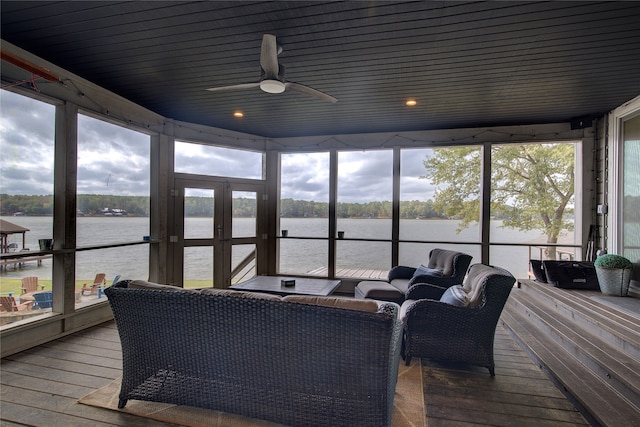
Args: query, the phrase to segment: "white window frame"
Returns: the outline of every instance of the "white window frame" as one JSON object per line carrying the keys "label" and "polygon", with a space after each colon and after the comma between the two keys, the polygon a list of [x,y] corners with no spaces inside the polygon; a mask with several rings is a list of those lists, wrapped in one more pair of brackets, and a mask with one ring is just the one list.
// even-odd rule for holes
{"label": "white window frame", "polygon": [[607,196],[608,212],[607,224],[609,232],[607,243],[607,251],[610,253],[622,253],[621,225],[623,218],[622,200],[620,196],[623,174],[623,156],[622,123],[623,121],[640,112],[640,95],[612,111],[609,115],[609,121],[608,125],[609,133],[607,144],[609,155],[607,167],[608,167],[608,179],[609,183]]}

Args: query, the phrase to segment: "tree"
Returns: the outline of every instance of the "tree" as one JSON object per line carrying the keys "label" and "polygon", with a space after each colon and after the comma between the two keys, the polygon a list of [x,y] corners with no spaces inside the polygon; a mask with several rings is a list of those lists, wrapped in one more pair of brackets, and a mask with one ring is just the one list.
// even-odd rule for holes
{"label": "tree", "polygon": [[[563,230],[573,230],[573,223],[568,217],[573,211],[572,205],[574,194],[574,144],[510,144],[493,146],[491,157],[492,166],[491,181],[491,210],[505,215],[503,226],[524,230],[540,230],[546,235],[547,243],[556,244]],[[433,184],[439,186],[435,194],[434,208],[447,216],[461,219],[459,230],[478,220],[480,207],[481,151],[479,147],[448,147],[435,149],[435,155],[423,161],[427,172],[422,178],[430,179]],[[548,256],[555,259],[555,248],[549,248]]]}

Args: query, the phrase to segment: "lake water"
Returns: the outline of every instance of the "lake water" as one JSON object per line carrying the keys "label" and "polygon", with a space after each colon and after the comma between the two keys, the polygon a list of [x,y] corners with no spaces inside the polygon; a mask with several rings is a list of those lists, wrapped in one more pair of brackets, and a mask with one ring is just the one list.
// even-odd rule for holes
{"label": "lake water", "polygon": [[[348,239],[391,239],[391,219],[338,219],[338,229],[345,232],[345,239],[337,242],[337,268],[388,270],[391,266],[391,244],[387,242],[354,241]],[[108,281],[117,274],[127,278],[148,278],[148,268],[147,263],[135,261],[148,259],[148,249],[147,244],[106,249],[77,252],[77,280],[91,280],[97,272],[106,272]],[[149,235],[149,219],[136,217],[78,217],[77,221],[78,235],[78,247],[141,240],[143,235]],[[281,240],[281,256],[280,271],[289,274],[304,274],[327,265],[327,240],[310,240],[289,238]],[[426,240],[467,243],[479,241],[479,227],[475,225],[457,233],[458,220],[401,220],[400,240]],[[480,261],[480,246],[468,244],[418,243],[400,243],[400,264],[416,266],[426,262],[429,250],[436,247],[458,250],[473,255],[475,263]],[[517,277],[527,277],[529,251],[527,247],[503,246],[492,246],[490,254],[492,264],[507,268]],[[327,237],[328,222],[327,218],[281,218],[281,229],[287,229],[290,237]],[[38,239],[52,237],[52,217],[3,217],[8,221],[30,229],[26,234],[26,246],[35,251],[38,247]],[[493,221],[491,225],[492,242],[542,244],[545,240],[543,236],[537,231],[525,232],[501,227],[501,221]],[[202,280],[212,278],[211,253],[210,249],[197,248],[187,257],[185,269],[188,273],[189,278]],[[39,268],[34,261],[18,269],[9,268],[0,272],[0,278],[17,278],[36,275],[42,279],[51,279],[51,259],[45,260]],[[211,220],[204,218],[187,218],[189,233],[198,235],[197,230],[202,230],[203,236],[211,233]],[[255,223],[254,219],[236,219],[234,221],[234,236],[249,234]],[[9,236],[9,242],[15,242],[22,246],[21,234]],[[234,265],[247,251],[235,250]],[[569,243],[568,235],[564,240]]]}

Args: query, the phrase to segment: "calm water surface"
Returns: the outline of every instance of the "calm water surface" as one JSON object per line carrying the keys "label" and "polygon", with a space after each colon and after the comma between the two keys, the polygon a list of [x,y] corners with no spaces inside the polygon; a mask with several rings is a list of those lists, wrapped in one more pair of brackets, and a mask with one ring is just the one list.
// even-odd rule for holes
{"label": "calm water surface", "polygon": [[[345,240],[337,241],[338,268],[350,268],[384,270],[390,268],[391,246],[389,242],[370,242],[352,241],[348,239],[391,239],[391,219],[338,219],[338,229],[345,232]],[[148,260],[148,245],[135,246],[79,252],[77,256],[77,280],[91,280],[97,272],[106,272],[109,282],[117,273],[126,278],[148,278],[148,268],[145,262],[135,260]],[[78,247],[139,240],[149,233],[149,219],[134,217],[78,217]],[[302,240],[292,239],[281,239],[281,257],[280,270],[289,274],[302,274],[327,266],[327,240]],[[479,242],[479,229],[477,224],[457,233],[458,220],[401,220],[400,239],[445,241],[452,242]],[[400,248],[400,264],[414,266],[426,262],[429,250],[436,246],[466,252],[474,256],[473,262],[480,262],[480,245],[431,244],[401,243]],[[492,264],[505,267],[518,277],[526,277],[529,256],[528,247],[493,246],[490,255]],[[325,218],[281,218],[281,229],[287,229],[290,237],[326,237],[329,221]],[[39,238],[52,238],[52,217],[2,217],[7,221],[28,228],[26,235],[26,247],[37,250]],[[211,248],[192,248],[186,258],[185,269],[190,279],[209,280],[212,276]],[[512,243],[542,243],[546,239],[538,232],[525,232],[500,227],[501,221],[493,221],[491,231],[492,241]],[[0,273],[0,278],[15,278],[36,275],[42,279],[51,279],[51,259],[44,261],[42,266],[38,267],[35,262],[27,263],[21,268],[14,270],[10,268]],[[190,235],[198,235],[198,230],[202,230],[202,236],[210,235],[212,227],[210,218],[187,218],[187,226]],[[255,219],[236,219],[234,221],[234,236],[250,234]],[[246,254],[249,248],[234,248],[234,265]],[[8,242],[16,242],[22,247],[21,235],[11,235]],[[567,243],[572,242],[572,235],[563,237]]]}

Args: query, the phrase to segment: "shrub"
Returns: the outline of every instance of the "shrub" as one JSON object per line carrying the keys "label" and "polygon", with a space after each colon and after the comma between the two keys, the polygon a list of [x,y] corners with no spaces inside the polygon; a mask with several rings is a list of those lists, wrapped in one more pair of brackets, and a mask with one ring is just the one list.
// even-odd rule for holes
{"label": "shrub", "polygon": [[617,269],[624,269],[633,267],[631,261],[624,257],[619,255],[613,254],[605,254],[600,256],[595,260],[594,265],[599,267]]}

